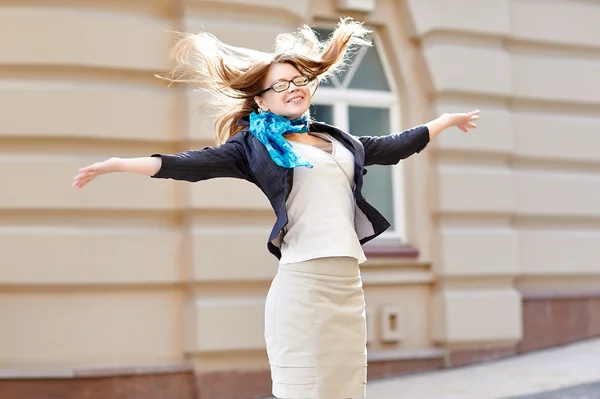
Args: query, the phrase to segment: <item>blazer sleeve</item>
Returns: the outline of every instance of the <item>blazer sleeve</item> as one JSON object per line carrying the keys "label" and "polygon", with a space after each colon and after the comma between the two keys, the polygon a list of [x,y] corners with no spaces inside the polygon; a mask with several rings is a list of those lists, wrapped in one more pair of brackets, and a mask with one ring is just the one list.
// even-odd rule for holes
{"label": "blazer sleeve", "polygon": [[151,178],[182,180],[190,182],[196,182],[216,178],[236,178],[253,181],[250,174],[247,157],[243,145],[236,141],[230,141],[218,147],[205,147],[199,150],[193,150],[172,154],[153,154],[152,157],[160,157],[162,161],[161,169]]}
{"label": "blazer sleeve", "polygon": [[405,131],[384,136],[358,136],[357,139],[362,143],[365,153],[365,166],[374,165],[390,165],[397,164],[401,160],[421,151],[426,147],[430,139],[429,134],[429,130],[426,125],[421,125],[405,130]]}

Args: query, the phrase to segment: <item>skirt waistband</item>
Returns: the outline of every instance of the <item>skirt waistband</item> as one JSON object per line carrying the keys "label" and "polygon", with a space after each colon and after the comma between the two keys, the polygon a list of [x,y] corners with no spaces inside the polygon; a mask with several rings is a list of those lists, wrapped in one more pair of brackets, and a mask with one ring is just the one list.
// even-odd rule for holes
{"label": "skirt waistband", "polygon": [[318,258],[296,263],[279,264],[279,270],[301,272],[324,275],[335,276],[354,277],[360,275],[358,260],[352,257],[329,257],[325,258]]}

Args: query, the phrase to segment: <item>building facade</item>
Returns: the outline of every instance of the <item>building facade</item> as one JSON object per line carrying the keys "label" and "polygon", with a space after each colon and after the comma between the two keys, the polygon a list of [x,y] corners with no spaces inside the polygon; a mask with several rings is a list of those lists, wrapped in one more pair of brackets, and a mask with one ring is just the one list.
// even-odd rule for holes
{"label": "building facade", "polygon": [[213,145],[212,118],[195,92],[177,85],[170,87],[153,75],[167,71],[173,31],[210,31],[226,43],[271,51],[275,36],[307,23],[325,36],[342,16],[352,16],[373,30],[374,47],[355,54],[353,66],[318,90],[311,109],[316,117],[359,135],[386,134],[426,122],[443,113],[481,109],[480,128],[468,134],[450,128],[423,151],[394,167],[370,167],[365,182],[366,197],[392,221],[392,228],[365,248],[369,261],[362,267],[369,328],[369,374],[372,378],[483,361],[600,335],[600,116],[600,4],[584,0],[462,0],[451,2],[428,0],[215,0],[65,1],[0,2],[0,71],[0,321],[0,397],[75,398],[84,391],[100,397],[249,398],[271,393],[262,332],[264,299],[278,264],[264,246],[275,217],[261,191],[246,182],[222,179],[193,184],[129,175],[102,176],[81,191],[72,190],[70,181],[80,167],[112,156],[133,157]]}

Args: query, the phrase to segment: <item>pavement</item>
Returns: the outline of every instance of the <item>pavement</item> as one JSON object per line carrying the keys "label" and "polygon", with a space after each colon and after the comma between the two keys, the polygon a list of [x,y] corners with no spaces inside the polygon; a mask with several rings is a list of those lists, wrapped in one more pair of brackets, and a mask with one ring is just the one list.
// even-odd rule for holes
{"label": "pavement", "polygon": [[595,383],[583,384],[578,386],[560,389],[552,391],[546,391],[541,393],[511,398],[509,399],[600,399],[600,382]]}
{"label": "pavement", "polygon": [[370,381],[367,389],[368,399],[600,399],[600,339],[592,339],[564,346],[534,352],[492,362],[410,375]]}

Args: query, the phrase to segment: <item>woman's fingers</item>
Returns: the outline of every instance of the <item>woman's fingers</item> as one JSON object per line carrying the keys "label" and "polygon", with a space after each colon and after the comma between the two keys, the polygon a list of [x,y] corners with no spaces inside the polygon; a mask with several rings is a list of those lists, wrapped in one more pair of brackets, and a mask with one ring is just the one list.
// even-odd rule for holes
{"label": "woman's fingers", "polygon": [[92,176],[87,176],[73,183],[73,187],[78,189],[81,188],[89,183],[93,178]]}
{"label": "woman's fingers", "polygon": [[459,125],[459,129],[466,133],[468,133],[468,129],[471,128],[477,128],[477,125],[473,123],[469,122],[468,123]]}
{"label": "woman's fingers", "polygon": [[466,133],[468,133],[469,128],[475,128],[479,127],[472,121],[478,120],[480,111],[477,109],[465,114],[455,114],[456,116],[460,115],[462,120],[462,122],[456,125],[460,130]]}
{"label": "woman's fingers", "polygon": [[86,173],[80,173],[74,177],[73,180],[73,184],[80,182],[89,174]]}
{"label": "woman's fingers", "polygon": [[97,176],[97,170],[93,165],[91,166],[80,169],[78,174],[73,178],[72,186],[75,188],[80,188],[84,186],[88,183],[95,177]]}
{"label": "woman's fingers", "polygon": [[81,188],[83,184],[83,177],[79,177],[75,178],[72,184],[72,187],[75,188]]}

